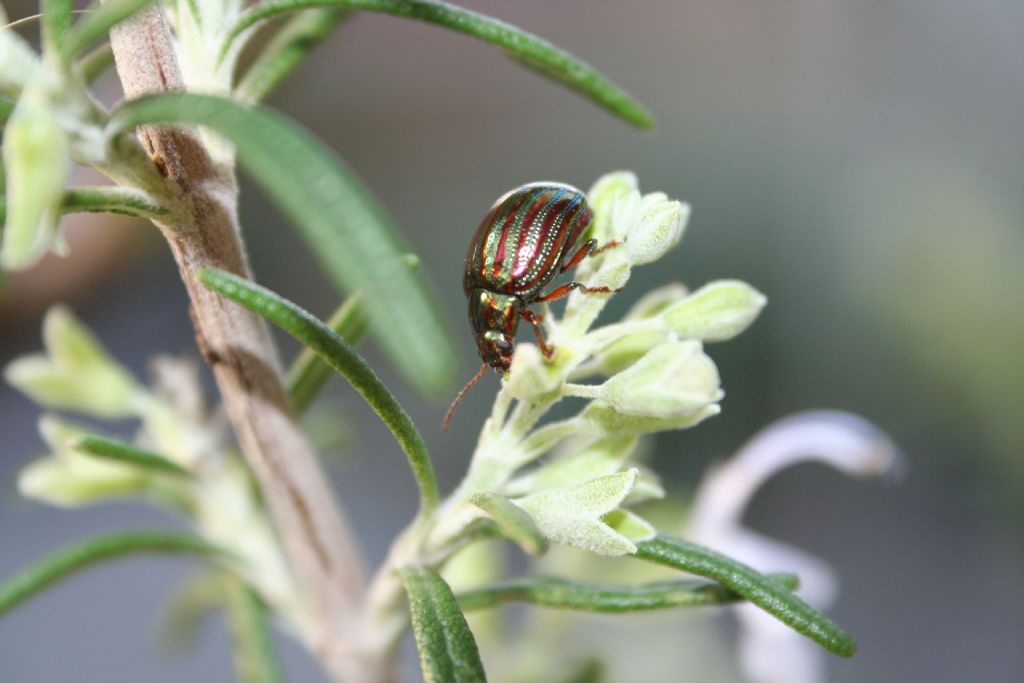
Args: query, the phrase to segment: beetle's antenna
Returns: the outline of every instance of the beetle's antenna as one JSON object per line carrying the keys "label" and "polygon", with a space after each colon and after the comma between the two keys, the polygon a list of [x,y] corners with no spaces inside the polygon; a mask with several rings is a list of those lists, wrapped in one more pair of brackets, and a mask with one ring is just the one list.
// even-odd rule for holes
{"label": "beetle's antenna", "polygon": [[442,426],[443,431],[447,432],[452,418],[458,406],[473,385],[479,381],[484,375],[488,368],[488,364],[484,363],[476,374],[459,392],[453,401],[443,421]]}

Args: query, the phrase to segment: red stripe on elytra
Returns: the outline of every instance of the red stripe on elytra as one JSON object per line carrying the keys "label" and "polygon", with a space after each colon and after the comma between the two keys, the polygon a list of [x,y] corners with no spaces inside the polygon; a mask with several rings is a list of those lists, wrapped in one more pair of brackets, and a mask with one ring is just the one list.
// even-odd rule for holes
{"label": "red stripe on elytra", "polygon": [[[529,197],[530,204],[526,211],[517,241],[517,250],[510,254],[506,253],[506,243],[512,226],[507,226],[502,235],[502,241],[499,245],[499,252],[496,258],[494,271],[495,277],[499,276],[502,272],[510,274],[510,283],[515,281],[514,271],[522,236],[529,233],[538,213],[549,201],[548,195],[550,191],[545,189],[524,193]],[[512,263],[506,264],[509,255]]]}
{"label": "red stripe on elytra", "polygon": [[[527,229],[520,232],[515,259],[511,267],[512,279],[517,280],[523,273],[523,269],[528,270],[536,257],[537,250],[542,247],[544,238],[551,221],[554,212],[548,209],[543,216],[540,227],[537,226],[537,214],[551,203],[552,195],[561,190],[547,191],[538,197],[534,208],[527,224]],[[534,241],[533,251],[526,256],[523,268],[520,268],[520,263],[523,262],[525,244],[531,235],[535,235],[540,233]]]}
{"label": "red stripe on elytra", "polygon": [[[519,212],[520,208],[528,198],[528,193],[523,193],[504,217],[502,226],[499,230],[498,235],[499,242],[497,248],[497,253],[503,255],[508,232],[510,228],[510,223],[514,221]],[[493,227],[488,233],[488,238],[481,246],[481,256],[480,273],[481,277],[486,279],[488,270],[493,271],[493,277],[497,278],[500,274],[500,267],[502,260],[497,255],[493,263],[488,263],[487,258],[487,242],[494,233]]]}
{"label": "red stripe on elytra", "polygon": [[[536,276],[528,282],[519,283],[521,288],[527,290],[535,286],[548,275],[550,274],[555,262],[561,258],[568,245],[565,240],[569,228],[578,212],[573,210],[578,208],[580,202],[574,202],[572,196],[563,201],[565,205],[560,207],[558,211],[552,211],[552,215],[561,220],[557,234],[549,241],[552,247],[541,266],[536,272]],[[541,243],[549,238],[550,224],[542,237]]]}

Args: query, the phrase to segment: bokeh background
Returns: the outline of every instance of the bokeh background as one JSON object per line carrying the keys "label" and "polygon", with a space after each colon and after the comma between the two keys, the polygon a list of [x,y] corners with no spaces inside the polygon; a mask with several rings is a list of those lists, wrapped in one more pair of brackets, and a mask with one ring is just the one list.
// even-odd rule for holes
{"label": "bokeh background", "polygon": [[[746,518],[750,526],[826,558],[842,577],[842,595],[832,614],[857,636],[861,650],[852,661],[829,660],[830,681],[1024,681],[1024,268],[1024,4],[994,0],[793,1],[699,0],[664,2],[471,2],[465,4],[538,33],[590,62],[648,104],[659,122],[653,134],[634,131],[580,98],[522,69],[488,46],[443,30],[384,16],[356,16],[320,49],[270,101],[315,131],[357,169],[392,211],[439,290],[468,374],[476,367],[460,286],[461,266],[470,233],[495,197],[526,180],[555,179],[585,187],[606,170],[636,170],[644,188],[687,200],[694,206],[688,233],[675,255],[636,272],[628,290],[609,307],[613,315],[648,287],[678,279],[694,286],[718,277],[742,277],[771,299],[755,327],[735,341],[712,347],[727,393],[722,415],[692,431],[657,438],[656,463],[674,492],[691,492],[706,464],[729,454],[759,427],[792,411],[820,406],[850,410],[874,421],[900,444],[908,465],[900,482],[855,482],[821,466],[802,466],[778,477],[759,493]],[[222,627],[213,623],[192,652],[172,654],[154,645],[156,615],[189,567],[184,561],[140,559],[116,563],[75,578],[0,620],[0,681],[225,681],[232,675]],[[46,304],[65,300],[138,373],[152,353],[195,354],[185,299],[169,254],[149,226],[95,217],[68,219],[74,253],[6,283],[0,298],[0,363],[40,347],[38,326]],[[126,503],[68,512],[21,500],[14,489],[15,472],[42,449],[35,427],[38,410],[7,386],[0,388],[0,577],[68,542],[96,532],[174,523],[143,506]],[[328,467],[374,562],[415,510],[413,484],[392,441],[359,401],[335,384],[326,419],[344,417],[347,445]],[[243,184],[242,216],[255,270],[262,282],[325,316],[336,302],[332,289],[279,216],[251,185]],[[446,406],[416,397],[385,365],[383,374],[420,425],[449,485],[464,467],[495,379],[478,387],[447,436],[436,428]],[[293,681],[323,680],[301,650],[285,645],[285,662]],[[34,4],[5,3],[12,18],[34,12]]]}

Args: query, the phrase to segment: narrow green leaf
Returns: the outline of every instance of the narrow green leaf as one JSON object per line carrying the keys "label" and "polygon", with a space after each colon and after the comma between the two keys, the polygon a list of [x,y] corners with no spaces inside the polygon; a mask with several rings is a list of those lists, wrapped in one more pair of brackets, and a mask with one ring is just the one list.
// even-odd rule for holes
{"label": "narrow green leaf", "polygon": [[87,187],[69,188],[65,191],[61,206],[62,213],[78,213],[82,212],[103,213],[112,213],[144,218],[158,218],[166,216],[170,213],[168,209],[160,205],[150,196],[139,189],[112,187]]}
{"label": "narrow green leaf", "polygon": [[526,552],[531,555],[540,555],[547,551],[548,543],[528,513],[507,498],[491,492],[484,492],[472,497],[471,502],[489,515],[494,521],[503,534],[516,543]]}
{"label": "narrow green leaf", "polygon": [[473,635],[449,586],[436,572],[430,569],[406,567],[399,572],[408,597],[413,629],[425,683],[480,683],[487,680]]}
{"label": "narrow green leaf", "polygon": [[653,128],[653,120],[649,112],[636,100],[584,62],[543,39],[497,19],[437,0],[271,0],[247,11],[230,30],[221,49],[221,56],[227,54],[234,40],[252,26],[285,13],[305,8],[335,6],[383,13],[439,25],[479,39],[503,49],[520,62],[598,104],[613,114],[642,129]]}
{"label": "narrow green leaf", "polygon": [[856,646],[852,638],[839,626],[788,590],[750,567],[702,546],[659,533],[655,539],[638,543],[635,557],[715,580],[782,621],[798,632],[814,640],[830,651],[840,656],[849,657],[854,654]]}
{"label": "narrow green leaf", "polygon": [[[463,610],[486,609],[508,602],[523,602],[551,608],[616,613],[683,607],[729,604],[744,601],[743,596],[718,583],[699,581],[677,581],[655,582],[637,586],[605,586],[584,584],[561,578],[539,576],[509,580],[461,593],[456,597]],[[795,576],[788,574],[776,574],[765,577],[788,590],[794,590],[798,582]]]}
{"label": "narrow green leaf", "polygon": [[236,145],[240,162],[294,222],[337,285],[346,292],[362,291],[373,297],[376,305],[369,307],[372,332],[407,378],[422,391],[433,394],[449,386],[456,366],[447,326],[442,322],[428,284],[405,265],[404,258],[408,250],[375,199],[343,163],[310,134],[279,115],[222,98],[198,94],[172,93],[142,98],[125,103],[110,121],[110,133],[117,134],[144,124],[195,123],[214,129]]}
{"label": "narrow green leaf", "polygon": [[61,550],[0,584],[0,616],[56,582],[78,571],[100,562],[135,553],[165,553],[193,555],[204,557],[228,556],[225,551],[193,536],[158,531],[154,532],[131,532],[95,538]]}
{"label": "narrow green leaf", "polygon": [[[287,385],[292,404],[297,413],[303,414],[319,393],[332,371],[331,367],[312,349],[304,348],[296,358],[287,372]],[[351,346],[355,346],[364,334],[367,328],[368,320],[362,296],[356,293],[344,301],[327,322],[328,326]]]}
{"label": "narrow green leaf", "polygon": [[254,103],[260,101],[300,64],[334,29],[353,14],[346,8],[315,8],[300,12],[283,26],[261,50],[260,54],[247,70],[235,89],[236,96],[245,101]]}
{"label": "narrow green leaf", "polygon": [[107,0],[103,2],[94,2],[90,9],[78,23],[71,29],[61,48],[65,59],[72,60],[94,43],[106,37],[111,29],[119,23],[129,18],[154,1],[152,0]]}
{"label": "narrow green leaf", "polygon": [[161,455],[150,452],[121,441],[97,435],[84,435],[74,439],[70,445],[73,449],[87,453],[97,457],[124,463],[148,470],[177,476],[192,477],[193,473]]}
{"label": "narrow green leaf", "polygon": [[[160,205],[151,197],[142,191],[130,188],[114,187],[80,187],[67,189],[64,193],[59,208],[60,213],[113,213],[137,218],[156,219],[166,216],[170,213],[168,209]],[[0,226],[6,221],[6,200],[0,196]],[[0,123],[4,120],[3,102],[0,98]]]}
{"label": "narrow green leaf", "polygon": [[281,683],[284,679],[277,659],[276,650],[268,626],[266,615],[266,607],[261,599],[251,588],[232,576],[225,574],[223,580],[225,593],[224,598],[229,633],[231,637],[236,672],[241,683]]}
{"label": "narrow green leaf", "polygon": [[110,43],[108,42],[102,44],[85,54],[78,62],[78,67],[86,83],[92,83],[110,68],[114,65],[114,56]]}
{"label": "narrow green leaf", "polygon": [[391,431],[407,456],[418,484],[421,500],[421,513],[427,513],[436,508],[438,497],[437,484],[427,447],[408,415],[362,357],[334,331],[303,309],[265,288],[226,272],[208,269],[201,272],[198,277],[204,285],[273,323],[319,354],[322,359],[347,380],[366,401]]}
{"label": "narrow green leaf", "polygon": [[72,20],[73,4],[71,0],[42,0],[40,4],[41,10],[42,37],[45,51],[59,54],[61,49],[71,28]]}

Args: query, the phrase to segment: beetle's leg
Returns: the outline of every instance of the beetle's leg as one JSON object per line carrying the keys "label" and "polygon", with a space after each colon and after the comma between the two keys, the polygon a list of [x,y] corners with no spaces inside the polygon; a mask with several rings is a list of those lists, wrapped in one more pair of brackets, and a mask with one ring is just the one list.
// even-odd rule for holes
{"label": "beetle's leg", "polygon": [[581,291],[586,294],[603,293],[612,293],[621,291],[621,288],[615,289],[606,286],[596,287],[587,287],[578,282],[571,282],[560,286],[548,293],[540,296],[537,300],[539,302],[551,302],[568,296],[572,291],[577,290]]}
{"label": "beetle's leg", "polygon": [[541,325],[543,321],[543,316],[528,309],[523,309],[520,314],[522,318],[531,324],[539,347],[545,358],[551,358],[554,352],[553,348],[547,345]]}
{"label": "beetle's leg", "polygon": [[584,258],[604,252],[605,250],[619,246],[620,242],[612,240],[599,247],[597,245],[597,240],[592,238],[586,241],[577,252],[564,262],[560,269],[561,273],[576,267]]}

